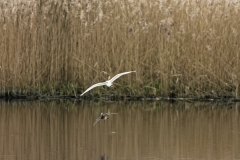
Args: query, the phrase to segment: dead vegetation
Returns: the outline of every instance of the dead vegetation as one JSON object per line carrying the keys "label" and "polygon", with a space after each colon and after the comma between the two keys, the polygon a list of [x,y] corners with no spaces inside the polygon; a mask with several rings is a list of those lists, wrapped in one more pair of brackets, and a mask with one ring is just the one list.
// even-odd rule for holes
{"label": "dead vegetation", "polygon": [[[240,6],[240,2],[210,1],[184,0],[180,1],[150,0],[113,0],[105,1],[101,0],[79,1],[72,0],[32,1],[9,2],[1,0],[0,5],[0,48],[1,52],[0,65],[0,86],[2,90],[30,90],[52,92],[57,91],[65,93],[80,93],[89,86],[96,82],[105,81],[108,77],[124,71],[137,70],[136,75],[127,76],[116,81],[117,90],[107,90],[105,93],[142,95],[182,97],[201,96],[232,96],[239,97],[240,69],[239,58]],[[95,93],[102,92],[105,88],[100,88],[90,92]]]}

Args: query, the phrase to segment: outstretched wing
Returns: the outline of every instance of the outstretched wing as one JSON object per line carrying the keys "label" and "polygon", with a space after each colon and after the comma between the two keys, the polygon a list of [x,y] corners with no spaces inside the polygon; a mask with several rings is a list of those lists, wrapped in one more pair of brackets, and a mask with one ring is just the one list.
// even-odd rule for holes
{"label": "outstretched wing", "polygon": [[106,82],[103,82],[95,84],[90,87],[79,96],[81,96],[85,94],[87,92],[96,87],[106,85]]}
{"label": "outstretched wing", "polygon": [[96,120],[93,125],[94,126],[97,122],[101,120],[101,117],[100,117],[97,119]]}
{"label": "outstretched wing", "polygon": [[112,83],[114,81],[121,76],[127,74],[134,72],[137,72],[135,71],[128,71],[130,72],[126,72],[120,73],[116,75],[111,79],[110,80]]}

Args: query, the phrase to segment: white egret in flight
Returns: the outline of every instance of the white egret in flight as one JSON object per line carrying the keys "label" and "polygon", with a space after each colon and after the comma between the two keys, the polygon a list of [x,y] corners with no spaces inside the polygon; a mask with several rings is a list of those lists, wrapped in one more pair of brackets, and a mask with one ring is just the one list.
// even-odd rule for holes
{"label": "white egret in flight", "polygon": [[130,72],[126,72],[120,73],[116,75],[112,78],[111,79],[104,82],[99,83],[95,84],[90,87],[79,96],[81,96],[85,94],[87,92],[96,87],[105,85],[109,87],[111,87],[113,82],[114,81],[121,76],[127,74],[134,72],[137,72],[135,71],[128,71]]}

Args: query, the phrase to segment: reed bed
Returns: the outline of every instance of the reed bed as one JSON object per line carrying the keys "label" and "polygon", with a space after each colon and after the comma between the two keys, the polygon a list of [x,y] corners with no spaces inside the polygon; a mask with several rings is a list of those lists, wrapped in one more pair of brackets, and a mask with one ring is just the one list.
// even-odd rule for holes
{"label": "reed bed", "polygon": [[52,0],[11,1],[1,0],[0,5],[0,55],[0,87],[2,92],[9,91],[25,92],[30,90],[34,92],[58,92],[64,94],[79,94],[85,89],[96,82],[105,81],[108,77],[124,71],[136,70],[137,74],[126,75],[116,81],[115,89],[109,89],[102,87],[94,89],[90,93],[124,94],[152,96],[190,97],[195,96],[224,96],[239,97],[240,69],[239,59],[240,43],[239,38],[240,26],[240,2],[221,0],[216,1],[184,0],[92,0],[88,1],[82,0]]}

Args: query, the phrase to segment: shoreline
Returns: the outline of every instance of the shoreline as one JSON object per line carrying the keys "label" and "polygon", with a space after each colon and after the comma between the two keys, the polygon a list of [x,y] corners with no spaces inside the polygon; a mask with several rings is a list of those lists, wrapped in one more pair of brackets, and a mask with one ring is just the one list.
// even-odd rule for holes
{"label": "shoreline", "polygon": [[0,95],[0,99],[11,100],[25,100],[34,101],[41,100],[45,101],[58,100],[64,100],[85,101],[95,101],[93,100],[102,101],[153,101],[169,101],[174,102],[178,101],[195,102],[228,102],[233,103],[240,102],[240,98],[237,98],[233,96],[221,96],[217,97],[211,96],[208,95],[199,97],[195,96],[191,97],[169,97],[157,96],[153,96],[127,95],[115,95],[111,94],[107,95],[107,94],[102,95],[96,94],[91,94],[84,96],[81,97],[80,94],[75,95],[71,94],[67,95],[56,95],[58,94],[53,95],[49,93],[42,94],[38,93],[36,93],[18,94],[11,91],[10,91],[3,93],[3,91]]}

